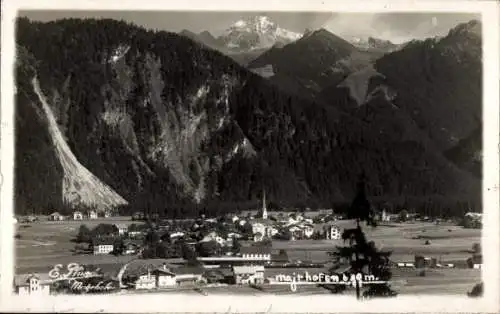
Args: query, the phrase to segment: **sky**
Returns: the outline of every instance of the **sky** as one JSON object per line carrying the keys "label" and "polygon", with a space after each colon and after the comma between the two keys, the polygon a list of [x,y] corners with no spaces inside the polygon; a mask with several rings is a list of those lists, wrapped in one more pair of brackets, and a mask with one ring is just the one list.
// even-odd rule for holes
{"label": "sky", "polygon": [[298,32],[302,32],[306,29],[317,29],[322,27],[346,39],[357,37],[365,38],[371,36],[392,41],[398,43],[413,39],[420,39],[444,35],[457,24],[480,18],[479,14],[459,13],[343,13],[319,12],[207,12],[185,11],[176,12],[170,11],[134,11],[21,11],[19,15],[28,17],[33,20],[46,21],[72,17],[79,18],[110,18],[128,21],[146,28],[176,32],[186,29],[195,32],[207,30],[216,36],[222,34],[230,25],[239,20],[258,15],[266,15],[281,27]]}

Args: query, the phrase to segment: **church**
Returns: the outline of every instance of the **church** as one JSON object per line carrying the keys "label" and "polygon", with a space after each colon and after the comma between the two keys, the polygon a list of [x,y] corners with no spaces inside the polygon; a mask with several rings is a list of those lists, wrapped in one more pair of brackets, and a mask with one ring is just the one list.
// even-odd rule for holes
{"label": "church", "polygon": [[267,238],[273,238],[271,237],[279,232],[274,226],[274,222],[272,220],[268,219],[268,215],[266,201],[266,195],[264,190],[263,194],[262,207],[262,217],[251,220],[250,223],[252,226],[252,232],[254,235],[254,241],[256,242],[261,241]]}

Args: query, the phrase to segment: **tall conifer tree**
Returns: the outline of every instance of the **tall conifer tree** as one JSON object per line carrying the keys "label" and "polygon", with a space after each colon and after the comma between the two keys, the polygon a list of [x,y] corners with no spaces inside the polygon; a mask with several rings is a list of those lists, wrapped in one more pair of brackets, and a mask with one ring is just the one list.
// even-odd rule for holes
{"label": "tall conifer tree", "polygon": [[[389,281],[392,275],[389,266],[389,257],[392,252],[381,251],[377,249],[373,241],[368,242],[361,227],[361,223],[365,222],[367,226],[376,227],[376,223],[371,205],[366,196],[366,175],[362,173],[357,184],[357,189],[356,194],[351,204],[346,213],[348,219],[356,220],[356,228],[346,229],[343,231],[342,238],[344,242],[348,241],[349,246],[337,246],[336,251],[329,253],[333,257],[336,265],[334,268],[338,268],[341,261],[347,261],[350,265],[350,273],[355,275],[359,273],[364,274],[374,275],[378,281]],[[361,296],[361,289],[364,288],[363,296],[369,297],[376,296],[390,296],[396,293],[390,288],[388,283],[385,284],[365,284],[361,286],[356,283],[356,295],[359,300]],[[339,287],[334,292],[338,292],[345,289]]]}

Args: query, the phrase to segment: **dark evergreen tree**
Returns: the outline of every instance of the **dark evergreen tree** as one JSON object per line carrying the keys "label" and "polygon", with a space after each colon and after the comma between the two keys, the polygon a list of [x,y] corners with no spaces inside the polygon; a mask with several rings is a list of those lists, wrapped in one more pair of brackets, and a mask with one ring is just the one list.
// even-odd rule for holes
{"label": "dark evergreen tree", "polygon": [[[389,281],[392,275],[389,266],[389,257],[392,252],[381,251],[377,249],[373,241],[368,242],[361,227],[361,223],[365,222],[367,226],[376,227],[376,223],[374,219],[374,213],[366,195],[365,186],[366,178],[364,172],[360,177],[358,182],[356,195],[351,205],[346,214],[349,219],[355,220],[356,224],[356,228],[345,229],[342,235],[342,239],[349,242],[349,246],[337,247],[336,251],[329,253],[334,259],[335,268],[331,270],[333,271],[337,269],[342,261],[347,261],[350,265],[350,269],[349,273],[353,274],[374,275],[377,281]],[[363,294],[364,297],[382,296],[388,296],[396,294],[389,286],[388,283],[380,284],[365,284],[361,287],[358,283],[355,283],[356,295],[359,300],[361,296],[361,288],[367,287]],[[346,286],[336,286],[333,292],[339,292],[344,290]]]}
{"label": "dark evergreen tree", "polygon": [[241,246],[240,242],[236,239],[238,238],[233,238],[232,243],[232,250],[233,254],[236,254],[240,252]]}
{"label": "dark evergreen tree", "polygon": [[125,246],[124,242],[122,238],[116,238],[113,244],[113,252],[111,252],[115,255],[122,255],[125,250]]}
{"label": "dark evergreen tree", "polygon": [[86,225],[82,224],[79,229],[79,231],[76,238],[76,242],[78,243],[82,243],[82,242],[86,243],[90,243],[92,238],[92,235],[90,230]]}

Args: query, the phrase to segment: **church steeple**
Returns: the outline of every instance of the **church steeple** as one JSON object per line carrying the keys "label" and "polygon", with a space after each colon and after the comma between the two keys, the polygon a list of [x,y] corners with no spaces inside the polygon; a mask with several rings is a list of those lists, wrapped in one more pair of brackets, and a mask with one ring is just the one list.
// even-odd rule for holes
{"label": "church steeple", "polygon": [[263,196],[262,213],[262,217],[263,219],[267,219],[268,214],[267,213],[266,201],[266,197],[265,190],[263,192]]}

